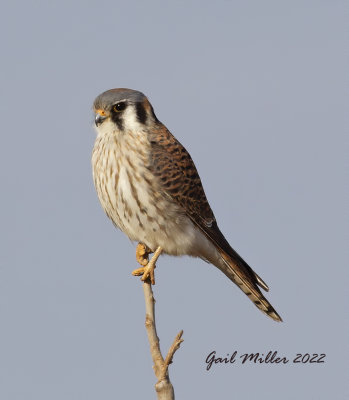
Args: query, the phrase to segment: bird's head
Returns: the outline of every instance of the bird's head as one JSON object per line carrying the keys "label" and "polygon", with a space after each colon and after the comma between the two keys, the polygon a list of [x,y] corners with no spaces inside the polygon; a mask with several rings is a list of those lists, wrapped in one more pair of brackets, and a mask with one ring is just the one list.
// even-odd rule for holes
{"label": "bird's head", "polygon": [[95,99],[93,107],[95,114],[95,123],[97,131],[101,132],[101,130],[109,125],[113,130],[124,131],[143,128],[159,122],[156,117],[152,107],[146,96],[141,92],[129,89],[121,88],[117,89],[112,89],[102,93]]}

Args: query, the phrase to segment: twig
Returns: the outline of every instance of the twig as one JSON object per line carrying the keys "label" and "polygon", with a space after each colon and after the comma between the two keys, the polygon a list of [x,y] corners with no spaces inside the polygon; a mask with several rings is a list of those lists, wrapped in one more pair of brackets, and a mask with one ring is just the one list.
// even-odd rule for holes
{"label": "twig", "polygon": [[152,286],[148,278],[143,285],[146,312],[145,325],[148,337],[152,359],[154,364],[153,369],[158,380],[155,386],[158,400],[174,400],[174,390],[169,378],[168,368],[173,359],[174,353],[178,350],[183,339],[181,339],[183,331],[180,331],[175,338],[169,350],[165,359],[163,357],[161,353],[158,336],[157,336],[155,320],[155,300],[153,295]]}

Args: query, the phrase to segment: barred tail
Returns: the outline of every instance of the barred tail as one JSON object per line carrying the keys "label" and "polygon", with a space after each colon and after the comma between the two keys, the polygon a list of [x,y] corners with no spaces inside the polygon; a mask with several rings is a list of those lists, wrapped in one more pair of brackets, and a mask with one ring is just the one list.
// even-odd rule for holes
{"label": "barred tail", "polygon": [[276,321],[281,322],[282,320],[276,311],[263,295],[257,285],[261,286],[264,290],[268,291],[268,287],[260,277],[251,269],[246,269],[244,265],[239,265],[240,263],[233,261],[235,260],[223,251],[219,250],[223,262],[221,266],[219,266],[223,273],[237,285],[262,312],[271,318]]}

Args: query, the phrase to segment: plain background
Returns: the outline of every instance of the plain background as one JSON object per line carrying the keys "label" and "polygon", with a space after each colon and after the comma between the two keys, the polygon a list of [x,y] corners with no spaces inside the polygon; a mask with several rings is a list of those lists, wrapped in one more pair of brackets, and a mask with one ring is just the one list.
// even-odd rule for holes
{"label": "plain background", "polygon": [[[92,102],[101,91],[116,87],[128,87],[146,92],[159,118],[189,150],[199,170],[209,200],[221,228],[231,244],[272,288],[267,297],[286,321],[279,325],[261,314],[239,290],[218,270],[198,259],[162,257],[157,267],[155,288],[158,331],[164,353],[179,330],[184,329],[184,342],[169,371],[178,399],[348,399],[348,320],[347,301],[348,265],[345,261],[345,127],[345,24],[348,13],[344,1],[253,1],[50,1],[4,1],[1,8],[1,168],[0,399],[5,400],[71,400],[155,398],[153,370],[144,326],[144,302],[141,282],[130,273],[136,267],[134,245],[108,221],[99,204],[92,182],[90,160],[94,137]],[[326,353],[325,364],[250,365],[215,365],[207,373],[205,359],[213,349],[220,355],[274,350],[292,360],[297,353]]]}

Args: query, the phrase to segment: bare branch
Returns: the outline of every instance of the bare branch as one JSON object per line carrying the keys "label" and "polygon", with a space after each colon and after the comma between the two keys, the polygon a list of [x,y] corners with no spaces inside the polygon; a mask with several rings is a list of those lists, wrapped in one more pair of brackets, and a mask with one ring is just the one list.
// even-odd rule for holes
{"label": "bare branch", "polygon": [[154,364],[153,369],[158,380],[155,386],[158,400],[174,400],[174,390],[169,378],[168,368],[173,359],[174,353],[179,349],[180,345],[183,341],[182,337],[183,331],[180,331],[175,338],[169,350],[165,359],[162,356],[159,343],[159,339],[157,335],[155,319],[155,301],[150,281],[148,279],[144,282],[143,286],[145,301],[146,314],[145,323],[152,359]]}
{"label": "bare branch", "polygon": [[163,367],[161,373],[160,380],[164,379],[168,374],[168,368],[171,363],[172,363],[173,357],[175,352],[179,349],[180,345],[183,341],[181,338],[183,334],[183,330],[181,330],[176,336],[171,346],[163,363]]}

